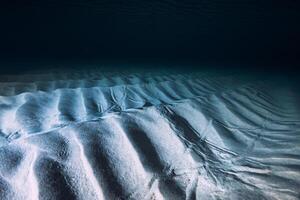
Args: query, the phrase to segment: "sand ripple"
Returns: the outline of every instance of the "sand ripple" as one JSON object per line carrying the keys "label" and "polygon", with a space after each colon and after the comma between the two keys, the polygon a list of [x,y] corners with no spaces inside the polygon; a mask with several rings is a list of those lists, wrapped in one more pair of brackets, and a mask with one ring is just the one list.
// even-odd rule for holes
{"label": "sand ripple", "polygon": [[[73,72],[66,75],[44,74],[40,75],[8,76],[0,85],[0,199],[7,199],[298,199],[300,195],[300,99],[299,90],[292,84],[280,84],[264,80],[253,80],[243,77],[200,74],[158,74],[154,75],[136,74],[125,74],[113,75],[88,72],[82,74]],[[45,81],[40,77],[48,77]]]}

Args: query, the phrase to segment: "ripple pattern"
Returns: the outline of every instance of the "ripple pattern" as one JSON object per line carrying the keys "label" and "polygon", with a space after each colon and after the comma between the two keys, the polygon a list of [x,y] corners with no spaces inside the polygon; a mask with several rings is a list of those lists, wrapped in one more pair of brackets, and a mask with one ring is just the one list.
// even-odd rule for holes
{"label": "ripple pattern", "polygon": [[183,74],[168,73],[149,74],[145,73],[131,74],[111,74],[96,72],[75,72],[57,75],[51,73],[13,76],[7,76],[0,85],[0,199],[7,199],[235,199],[299,199],[300,177],[300,99],[299,90],[294,84],[279,84],[272,81],[254,79],[229,75],[203,73]]}

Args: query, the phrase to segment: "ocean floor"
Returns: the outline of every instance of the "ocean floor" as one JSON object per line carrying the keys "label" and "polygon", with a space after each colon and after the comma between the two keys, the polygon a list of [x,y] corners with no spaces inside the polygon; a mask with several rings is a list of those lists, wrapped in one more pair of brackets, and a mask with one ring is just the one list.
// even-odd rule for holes
{"label": "ocean floor", "polygon": [[205,71],[190,72],[150,71],[129,72],[95,69],[42,71],[15,75],[0,75],[0,199],[6,200],[41,199],[80,199],[84,200],[101,199],[171,199],[256,199],[300,199],[300,86],[291,81],[238,72],[229,73]]}

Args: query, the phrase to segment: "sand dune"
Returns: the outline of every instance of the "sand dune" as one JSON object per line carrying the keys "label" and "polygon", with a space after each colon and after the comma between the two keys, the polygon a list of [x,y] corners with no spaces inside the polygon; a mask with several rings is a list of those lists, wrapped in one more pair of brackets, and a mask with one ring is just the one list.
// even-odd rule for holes
{"label": "sand dune", "polygon": [[113,73],[89,70],[85,72],[43,73],[1,76],[0,91],[0,199],[231,199],[300,199],[300,193],[300,93],[296,85],[286,82],[282,85],[275,81],[241,76],[206,73],[202,72],[181,74],[171,73]]}

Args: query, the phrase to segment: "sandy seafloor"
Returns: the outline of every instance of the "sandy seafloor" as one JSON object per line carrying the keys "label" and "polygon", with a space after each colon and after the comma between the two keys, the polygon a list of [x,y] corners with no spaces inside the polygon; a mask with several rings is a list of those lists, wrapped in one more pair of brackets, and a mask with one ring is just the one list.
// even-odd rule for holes
{"label": "sandy seafloor", "polygon": [[44,71],[14,75],[0,75],[0,199],[6,200],[41,199],[80,199],[84,200],[101,199],[173,199],[300,199],[300,87],[292,81],[247,74],[199,71],[195,72],[175,72],[165,71],[126,72],[95,69],[86,70]]}

